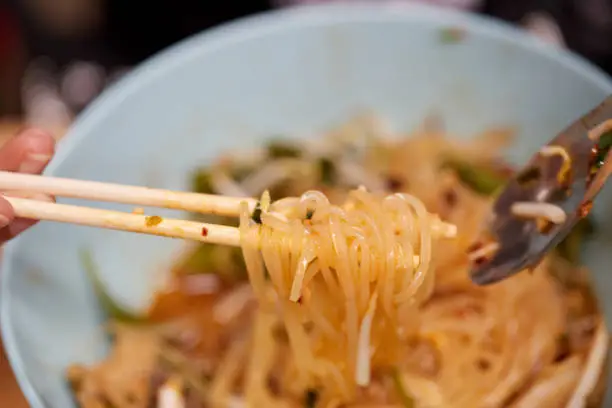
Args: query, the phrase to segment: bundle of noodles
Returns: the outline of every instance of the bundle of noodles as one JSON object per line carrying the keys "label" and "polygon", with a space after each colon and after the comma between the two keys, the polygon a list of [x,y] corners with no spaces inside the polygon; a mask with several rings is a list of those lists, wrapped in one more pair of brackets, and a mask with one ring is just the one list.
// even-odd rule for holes
{"label": "bundle of noodles", "polygon": [[[380,197],[361,188],[351,192],[343,206],[333,206],[321,192],[310,191],[298,198],[283,199],[269,206],[269,195],[262,198],[261,211],[254,221],[245,205],[240,223],[243,250],[251,283],[263,309],[273,310],[277,305],[291,344],[299,382],[314,389],[325,383],[325,392],[341,401],[349,401],[354,398],[356,387],[370,385],[372,364],[389,364],[397,358],[400,346],[414,324],[408,317],[433,291],[431,240],[456,235],[454,226],[441,222],[439,218],[428,213],[422,202],[406,193]],[[269,277],[278,297],[269,301],[266,281]]]}
{"label": "bundle of noodles", "polygon": [[[295,197],[309,190],[323,191],[271,203],[266,197],[255,214],[242,214],[243,248],[198,245],[177,264],[169,285],[157,294],[148,314],[135,325],[132,318],[115,334],[114,349],[107,359],[91,367],[74,366],[69,375],[79,403],[83,408],[260,408],[558,408],[600,407],[609,338],[586,269],[580,266],[580,246],[592,224],[585,219],[536,270],[489,287],[476,287],[470,282],[468,249],[486,216],[495,192],[512,172],[503,162],[502,153],[511,133],[503,129],[490,131],[470,140],[449,140],[440,122],[431,119],[411,137],[397,137],[376,117],[361,117],[330,132],[328,137],[300,142],[272,140],[266,148],[244,154],[232,154],[198,172],[193,188],[202,193],[259,195],[268,188],[274,198]],[[458,229],[454,239],[435,239],[447,232],[437,218],[425,212],[424,207]],[[126,320],[115,304],[109,311],[115,319]],[[362,184],[372,193],[352,189]],[[208,221],[231,224],[232,219]]]}
{"label": "bundle of noodles", "polygon": [[[436,371],[432,380],[444,402],[442,406],[470,407],[481,406],[502,407],[513,394],[522,387],[539,365],[548,365],[554,360],[558,338],[563,331],[564,317],[562,299],[546,270],[546,266],[542,266],[531,275],[520,275],[504,284],[485,290],[474,290],[443,297],[434,297],[421,311],[421,328],[419,336],[434,341],[437,359],[444,362]],[[427,378],[428,373],[420,366],[407,367],[413,376]],[[421,402],[427,405],[427,397]]]}

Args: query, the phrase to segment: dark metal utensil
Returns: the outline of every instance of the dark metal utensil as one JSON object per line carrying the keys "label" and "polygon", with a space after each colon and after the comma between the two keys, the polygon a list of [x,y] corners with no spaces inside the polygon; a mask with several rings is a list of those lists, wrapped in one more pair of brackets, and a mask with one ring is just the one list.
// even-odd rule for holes
{"label": "dark metal utensil", "polygon": [[[588,214],[595,198],[612,172],[612,164],[610,148],[612,144],[612,95],[597,107],[575,122],[553,139],[532,157],[528,163],[505,187],[493,205],[491,216],[484,229],[481,242],[475,244],[474,249],[486,245],[492,249],[491,253],[473,259],[470,275],[473,282],[479,285],[491,284],[507,278],[523,270],[534,268],[543,259],[544,255],[562,241],[577,223]],[[513,206],[520,202],[532,202],[554,204],[565,211],[565,220],[557,224],[549,222],[542,218],[521,218],[513,213]]]}

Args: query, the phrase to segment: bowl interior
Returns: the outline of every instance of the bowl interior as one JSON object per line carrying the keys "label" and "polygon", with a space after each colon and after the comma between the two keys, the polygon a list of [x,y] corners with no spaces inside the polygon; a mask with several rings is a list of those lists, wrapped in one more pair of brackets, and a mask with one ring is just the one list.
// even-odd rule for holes
{"label": "bowl interior", "polygon": [[[515,125],[521,138],[510,154],[518,161],[604,98],[612,89],[609,79],[579,59],[547,47],[503,25],[474,17],[417,6],[400,9],[338,5],[288,10],[251,18],[196,36],[154,58],[103,95],[80,119],[66,138],[48,173],[60,176],[186,190],[189,172],[224,149],[252,147],[271,135],[306,138],[366,108],[382,114],[401,130],[416,127],[429,113],[440,113],[448,129],[463,138],[496,125]],[[2,330],[10,358],[21,385],[33,407],[69,407],[73,404],[61,372],[74,361],[91,362],[103,356],[108,345],[101,329],[102,317],[78,258],[80,249],[90,248],[112,293],[130,306],[143,307],[175,251],[182,245],[179,241],[44,222],[9,245],[5,254],[2,287]],[[590,248],[599,294],[612,291],[612,280],[605,268],[612,251],[603,250],[608,238],[604,236]],[[459,42],[448,41],[447,28],[461,28],[465,33]],[[600,219],[612,198],[607,190],[596,209]],[[124,206],[100,204],[100,208],[130,209]],[[612,300],[606,300],[605,309],[612,313]],[[176,215],[169,211],[156,211],[161,215]],[[61,201],[92,205],[77,200]]]}

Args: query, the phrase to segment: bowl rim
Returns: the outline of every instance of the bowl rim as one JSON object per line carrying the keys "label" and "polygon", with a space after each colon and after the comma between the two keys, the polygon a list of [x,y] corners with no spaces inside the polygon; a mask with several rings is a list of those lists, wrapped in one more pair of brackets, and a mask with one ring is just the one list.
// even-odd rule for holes
{"label": "bowl rim", "polygon": [[[578,76],[585,78],[600,88],[612,93],[612,79],[599,68],[568,50],[549,45],[527,33],[505,22],[488,17],[419,3],[397,4],[376,4],[367,1],[349,4],[343,1],[336,3],[296,6],[264,12],[237,19],[191,36],[159,52],[138,65],[99,96],[79,116],[66,135],[58,144],[58,152],[43,174],[50,175],[56,173],[66,159],[83,141],[94,127],[103,121],[108,107],[114,105],[178,65],[184,64],[195,58],[233,44],[247,41],[279,31],[311,26],[323,26],[337,23],[360,22],[427,22],[465,28],[469,31],[514,45],[529,53],[538,54],[571,70]],[[12,295],[8,289],[13,270],[13,259],[21,240],[17,238],[6,245],[2,256],[0,280],[0,330],[8,359],[21,390],[32,408],[45,408],[47,404],[31,382],[25,370],[18,341],[13,330],[11,311]]]}

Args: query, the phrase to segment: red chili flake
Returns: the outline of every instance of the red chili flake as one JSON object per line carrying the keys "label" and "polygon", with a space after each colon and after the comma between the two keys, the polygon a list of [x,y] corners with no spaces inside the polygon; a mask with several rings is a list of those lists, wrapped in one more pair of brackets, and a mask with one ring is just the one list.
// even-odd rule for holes
{"label": "red chili flake", "polygon": [[297,300],[298,305],[299,304],[302,304],[302,296],[300,296]]}
{"label": "red chili flake", "polygon": [[208,229],[205,227],[203,227],[201,233],[202,236],[204,237],[208,236]]}

